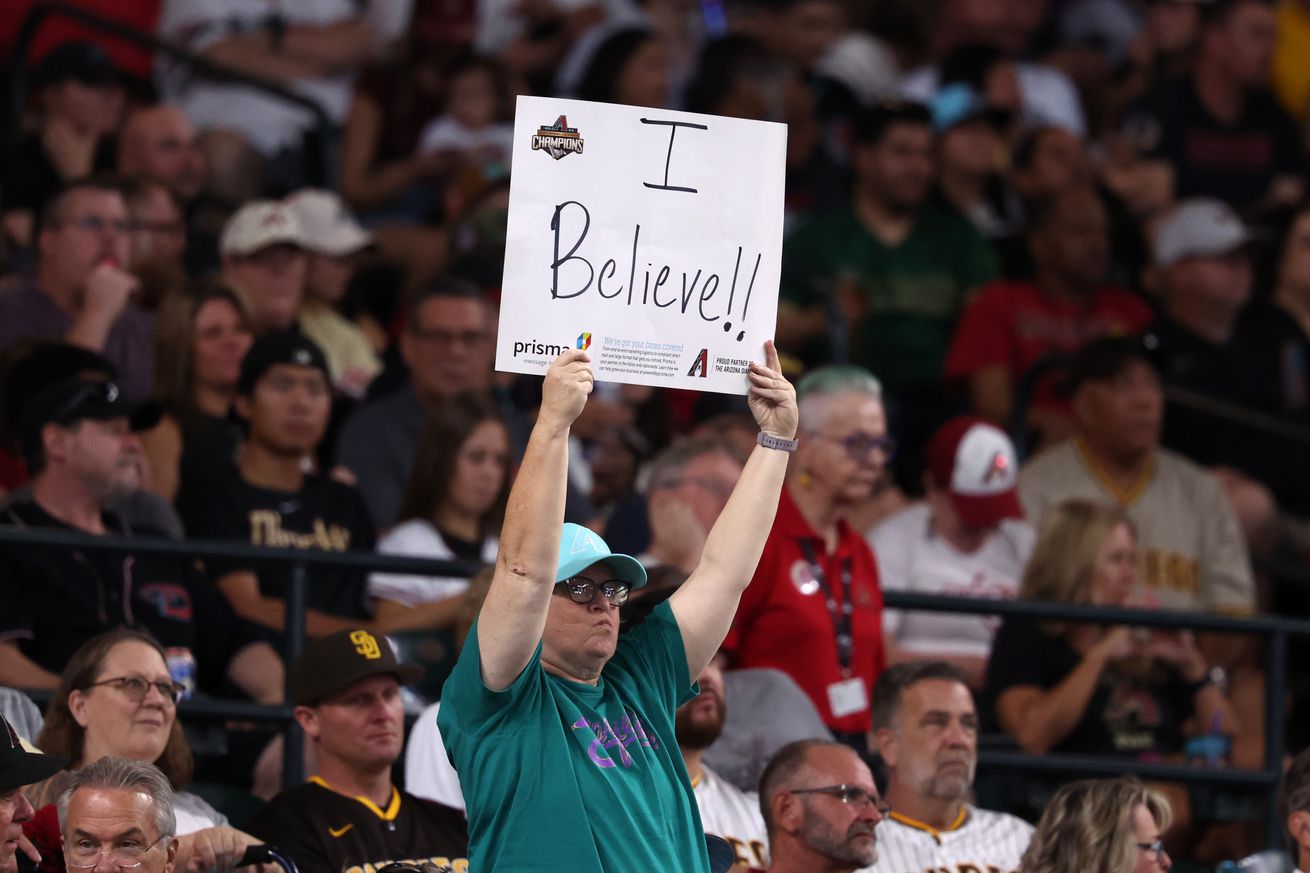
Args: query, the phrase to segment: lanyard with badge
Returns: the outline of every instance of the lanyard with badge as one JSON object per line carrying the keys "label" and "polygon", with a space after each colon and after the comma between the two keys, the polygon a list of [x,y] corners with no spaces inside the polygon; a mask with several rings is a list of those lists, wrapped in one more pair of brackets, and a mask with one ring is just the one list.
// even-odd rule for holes
{"label": "lanyard with badge", "polygon": [[799,541],[811,571],[825,596],[827,609],[833,625],[842,680],[828,685],[827,692],[833,716],[838,718],[866,711],[870,707],[863,679],[850,675],[854,652],[853,627],[852,562],[849,556],[841,561],[842,601],[839,605],[811,541],[807,538]]}

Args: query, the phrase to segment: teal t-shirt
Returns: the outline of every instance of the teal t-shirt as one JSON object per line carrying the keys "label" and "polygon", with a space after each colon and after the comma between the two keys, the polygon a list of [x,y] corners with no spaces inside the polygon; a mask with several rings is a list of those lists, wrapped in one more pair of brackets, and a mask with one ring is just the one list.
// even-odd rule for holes
{"label": "teal t-shirt", "polygon": [[699,812],[674,733],[674,710],[698,692],[688,672],[681,634],[669,604],[662,602],[642,624],[620,637],[616,652],[594,687],[550,676],[541,666],[541,645],[512,686],[496,693],[482,683],[476,624],[469,634],[456,667],[444,686],[437,723],[451,760],[459,774],[468,812],[470,870],[480,873],[568,870],[574,873],[687,871],[709,873],[708,857]]}
{"label": "teal t-shirt", "polygon": [[[889,247],[873,236],[849,208],[817,217],[797,230],[784,243],[781,296],[798,307],[832,307],[838,299],[840,309],[862,314],[849,330],[849,361],[869,369],[891,390],[935,387],[943,380],[943,365],[958,314],[968,293],[996,276],[996,260],[992,249],[968,221],[942,207],[930,204],[923,207],[909,236],[897,245]],[[825,359],[830,352],[825,341],[805,351],[810,358]]]}

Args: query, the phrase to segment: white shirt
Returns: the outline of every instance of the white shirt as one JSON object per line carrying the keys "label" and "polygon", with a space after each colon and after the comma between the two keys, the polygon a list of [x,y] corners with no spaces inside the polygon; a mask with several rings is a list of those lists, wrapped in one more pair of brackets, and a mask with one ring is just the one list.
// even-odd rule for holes
{"label": "white shirt", "polygon": [[764,869],[768,867],[768,840],[758,797],[755,792],[745,792],[724,780],[702,764],[702,777],[693,787],[701,817],[703,829],[706,833],[721,837],[729,843],[737,853],[738,862],[748,867]]}
{"label": "white shirt", "polygon": [[[1053,125],[1067,129],[1081,137],[1086,137],[1086,122],[1076,88],[1064,73],[1049,66],[1020,61],[1016,66],[1025,122],[1030,126]],[[924,103],[930,103],[938,88],[939,70],[935,67],[923,67],[908,74],[900,82],[899,89],[902,97]]]}
{"label": "white shirt", "polygon": [[494,151],[499,160],[509,165],[513,147],[513,125],[505,123],[494,124],[478,129],[469,128],[453,116],[443,115],[428,123],[421,132],[418,143],[418,149],[423,152],[449,151],[470,152],[477,150]]}
{"label": "white shirt", "polygon": [[953,827],[940,831],[892,812],[877,827],[877,861],[859,873],[969,873],[973,870],[991,873],[1011,873],[1018,870],[1020,860],[1030,841],[1034,827],[1018,817],[965,805],[961,820]]}
{"label": "white shirt", "polygon": [[462,811],[466,809],[458,774],[450,762],[437,723],[440,702],[431,705],[422,711],[412,728],[405,753],[405,788],[409,793]]}
{"label": "white shirt", "polygon": [[[367,587],[369,597],[393,601],[409,607],[462,594],[468,589],[468,580],[461,577],[438,577],[407,574],[374,573],[369,576]],[[382,554],[450,560],[456,557],[435,527],[427,520],[411,519],[392,529],[378,543],[377,551]],[[484,540],[481,560],[488,565],[495,562],[498,549],[498,539],[491,537]]]}
{"label": "white shirt", "polygon": [[[866,537],[877,558],[881,586],[886,590],[1003,599],[1013,599],[1018,593],[1024,569],[1032,552],[1036,537],[1034,529],[1024,521],[1007,518],[974,553],[962,553],[931,530],[931,511],[927,503],[919,503],[882,521]],[[902,649],[919,654],[987,657],[999,620],[992,616],[889,610],[884,611],[884,634]]]}

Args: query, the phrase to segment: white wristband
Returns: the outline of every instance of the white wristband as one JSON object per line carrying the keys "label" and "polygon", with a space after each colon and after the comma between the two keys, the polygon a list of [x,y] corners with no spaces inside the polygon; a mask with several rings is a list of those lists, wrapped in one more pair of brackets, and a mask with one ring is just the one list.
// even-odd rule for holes
{"label": "white wristband", "polygon": [[798,448],[799,444],[798,440],[794,439],[787,439],[768,434],[761,431],[757,435],[757,443],[763,447],[788,452],[793,452]]}

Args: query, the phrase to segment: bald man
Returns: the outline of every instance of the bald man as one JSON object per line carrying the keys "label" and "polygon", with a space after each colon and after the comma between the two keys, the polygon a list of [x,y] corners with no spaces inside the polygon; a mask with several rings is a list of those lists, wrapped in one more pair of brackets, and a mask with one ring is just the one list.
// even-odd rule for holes
{"label": "bald man", "polygon": [[141,177],[164,184],[181,203],[189,203],[198,195],[204,182],[205,166],[203,154],[199,147],[194,126],[181,110],[171,106],[158,105],[137,109],[127,117],[120,134],[118,168],[124,175]]}

